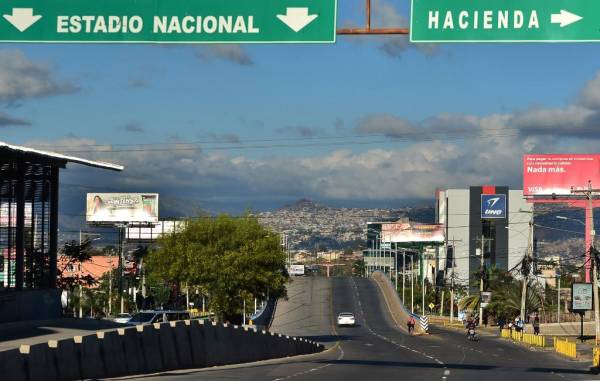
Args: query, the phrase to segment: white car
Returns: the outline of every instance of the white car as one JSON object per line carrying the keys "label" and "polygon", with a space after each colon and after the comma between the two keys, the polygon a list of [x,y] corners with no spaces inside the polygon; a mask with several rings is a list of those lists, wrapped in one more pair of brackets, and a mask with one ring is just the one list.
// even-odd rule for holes
{"label": "white car", "polygon": [[337,326],[355,326],[356,322],[355,321],[355,317],[353,313],[345,312],[338,314],[337,322]]}
{"label": "white car", "polygon": [[131,320],[132,317],[133,316],[127,313],[121,313],[123,314],[118,314],[113,320],[115,323],[126,324]]}

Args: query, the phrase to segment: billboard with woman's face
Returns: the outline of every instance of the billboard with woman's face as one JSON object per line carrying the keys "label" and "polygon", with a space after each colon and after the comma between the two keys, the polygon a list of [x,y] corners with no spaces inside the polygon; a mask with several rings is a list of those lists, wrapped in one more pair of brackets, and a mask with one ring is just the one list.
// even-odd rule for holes
{"label": "billboard with woman's face", "polygon": [[153,223],[158,222],[158,194],[120,193],[87,193],[86,221],[94,223],[117,223],[122,222]]}

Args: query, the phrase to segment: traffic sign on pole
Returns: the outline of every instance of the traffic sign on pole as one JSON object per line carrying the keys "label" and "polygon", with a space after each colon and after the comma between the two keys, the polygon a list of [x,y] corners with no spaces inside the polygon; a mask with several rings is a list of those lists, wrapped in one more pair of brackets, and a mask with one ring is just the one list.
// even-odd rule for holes
{"label": "traffic sign on pole", "polygon": [[20,42],[133,43],[334,43],[336,34],[337,0],[114,0],[9,0],[0,3],[0,42]]}
{"label": "traffic sign on pole", "polygon": [[412,0],[410,38],[412,42],[567,42],[600,41],[600,3],[587,0],[491,0],[478,2],[470,0]]}

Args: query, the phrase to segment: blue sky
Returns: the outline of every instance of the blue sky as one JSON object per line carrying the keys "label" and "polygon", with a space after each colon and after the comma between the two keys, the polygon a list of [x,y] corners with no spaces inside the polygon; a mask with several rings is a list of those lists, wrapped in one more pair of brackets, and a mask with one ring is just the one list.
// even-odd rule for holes
{"label": "blue sky", "polygon": [[[130,191],[159,191],[167,196],[193,198],[212,210],[239,210],[249,206],[277,205],[301,197],[350,203],[370,201],[375,203],[407,198],[432,198],[434,189],[492,183],[520,187],[520,156],[527,152],[554,151],[587,151],[595,149],[600,132],[595,132],[596,115],[600,107],[600,80],[595,80],[600,69],[600,51],[596,44],[450,44],[434,46],[410,46],[404,37],[339,37],[336,45],[173,46],[118,45],[4,45],[0,51],[0,140],[122,163],[128,167],[124,174],[105,174],[80,168],[64,173],[65,182]],[[406,3],[378,2],[373,19],[386,26],[405,26]],[[121,152],[119,144],[186,143],[202,141],[197,151]],[[337,25],[360,24],[362,2],[341,2]],[[91,154],[89,144],[102,144],[116,152]],[[252,144],[262,148],[238,149],[239,141],[274,139]],[[471,138],[505,130],[511,135],[486,139]]]}

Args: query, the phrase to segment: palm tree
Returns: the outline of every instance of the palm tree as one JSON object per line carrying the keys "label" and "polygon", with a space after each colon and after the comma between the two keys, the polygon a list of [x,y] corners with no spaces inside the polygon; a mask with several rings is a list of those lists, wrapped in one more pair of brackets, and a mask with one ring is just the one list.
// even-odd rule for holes
{"label": "palm tree", "polygon": [[[520,314],[521,298],[521,283],[517,281],[509,274],[496,268],[493,268],[485,272],[484,279],[485,289],[492,291],[492,298],[486,309],[489,314],[496,317],[503,317],[508,318]],[[544,301],[538,284],[530,280],[528,285],[526,297],[526,312],[536,311],[540,308],[544,308]],[[469,311],[474,311],[479,308],[480,298],[479,293],[474,293],[462,299],[459,303],[459,308]]]}

